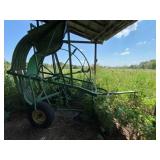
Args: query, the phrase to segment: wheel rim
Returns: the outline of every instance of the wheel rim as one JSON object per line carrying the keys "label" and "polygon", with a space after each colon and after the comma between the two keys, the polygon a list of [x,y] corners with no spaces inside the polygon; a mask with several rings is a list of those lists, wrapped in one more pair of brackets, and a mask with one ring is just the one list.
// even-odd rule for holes
{"label": "wheel rim", "polygon": [[34,122],[40,125],[44,123],[45,122],[47,117],[46,116],[44,112],[40,110],[34,110],[32,113],[32,118]]}

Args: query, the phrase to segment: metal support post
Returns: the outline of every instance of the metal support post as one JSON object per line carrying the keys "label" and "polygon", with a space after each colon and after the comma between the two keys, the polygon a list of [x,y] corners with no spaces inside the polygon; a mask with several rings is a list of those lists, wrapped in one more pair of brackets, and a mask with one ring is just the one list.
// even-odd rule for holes
{"label": "metal support post", "polygon": [[53,66],[53,70],[55,74],[56,72],[56,66],[54,54],[52,54],[52,60],[53,64],[52,62]]}
{"label": "metal support post", "polygon": [[96,69],[97,57],[97,43],[95,43],[94,54],[94,79],[96,76]]}
{"label": "metal support post", "polygon": [[68,44],[69,58],[70,71],[71,85],[73,85],[73,81],[72,68],[72,60],[71,55],[72,57],[71,48],[70,35],[69,29],[67,33],[68,39]]}

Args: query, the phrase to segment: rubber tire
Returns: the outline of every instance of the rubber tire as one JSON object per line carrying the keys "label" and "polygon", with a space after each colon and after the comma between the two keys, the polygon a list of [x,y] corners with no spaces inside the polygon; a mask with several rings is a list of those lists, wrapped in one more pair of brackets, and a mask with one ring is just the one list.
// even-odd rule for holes
{"label": "rubber tire", "polygon": [[35,109],[30,110],[29,113],[29,120],[32,126],[38,128],[48,128],[52,123],[55,117],[55,113],[54,108],[49,105],[49,104],[45,102],[40,102],[42,103],[38,103],[37,106],[37,110],[40,110],[45,113],[46,117],[46,119],[43,124],[39,124],[34,121],[32,117],[32,113],[34,110]]}

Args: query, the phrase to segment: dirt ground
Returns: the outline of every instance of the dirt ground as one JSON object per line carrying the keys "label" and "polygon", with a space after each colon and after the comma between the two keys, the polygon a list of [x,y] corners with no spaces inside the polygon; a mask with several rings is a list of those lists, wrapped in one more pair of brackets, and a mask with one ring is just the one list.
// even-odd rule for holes
{"label": "dirt ground", "polygon": [[69,111],[66,112],[62,111],[56,111],[56,116],[54,121],[50,127],[46,129],[43,129],[33,128],[28,120],[27,115],[28,114],[22,113],[17,113],[13,114],[9,121],[5,122],[4,127],[4,139],[7,140],[99,140],[103,139],[114,140],[118,140],[125,139],[125,138],[117,129],[117,132],[112,135],[109,135],[109,136],[101,134],[98,124],[84,120],[78,119],[80,120],[75,120],[75,117],[74,119],[76,113]]}

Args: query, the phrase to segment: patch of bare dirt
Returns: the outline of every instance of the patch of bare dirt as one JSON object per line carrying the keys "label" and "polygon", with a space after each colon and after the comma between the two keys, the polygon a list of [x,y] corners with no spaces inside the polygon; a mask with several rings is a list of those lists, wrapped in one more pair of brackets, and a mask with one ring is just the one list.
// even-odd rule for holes
{"label": "patch of bare dirt", "polygon": [[33,128],[28,120],[27,115],[28,114],[22,113],[17,113],[13,114],[9,121],[5,122],[4,129],[4,139],[7,140],[88,140],[109,139],[116,140],[121,139],[125,139],[118,131],[111,135],[105,135],[101,134],[99,127],[97,123],[94,123],[94,121],[90,122],[83,120],[75,120],[74,115],[75,117],[75,112],[65,111],[67,112],[61,111],[56,111],[56,116],[54,121],[50,127],[46,129],[43,129]]}

